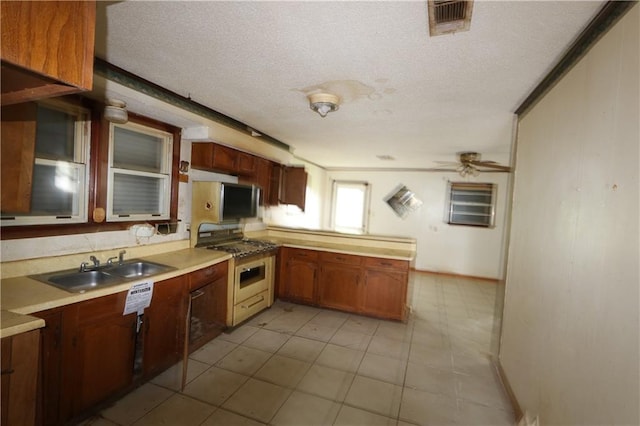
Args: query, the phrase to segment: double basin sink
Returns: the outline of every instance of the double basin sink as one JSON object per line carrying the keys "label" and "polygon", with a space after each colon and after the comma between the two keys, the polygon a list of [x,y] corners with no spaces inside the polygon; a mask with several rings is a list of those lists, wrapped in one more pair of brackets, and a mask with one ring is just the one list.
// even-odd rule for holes
{"label": "double basin sink", "polygon": [[125,262],[102,266],[84,271],[78,271],[78,269],[59,271],[49,273],[29,276],[40,281],[74,293],[83,293],[87,291],[109,286],[122,284],[131,281],[156,275],[176,269],[170,266],[138,259],[133,259]]}

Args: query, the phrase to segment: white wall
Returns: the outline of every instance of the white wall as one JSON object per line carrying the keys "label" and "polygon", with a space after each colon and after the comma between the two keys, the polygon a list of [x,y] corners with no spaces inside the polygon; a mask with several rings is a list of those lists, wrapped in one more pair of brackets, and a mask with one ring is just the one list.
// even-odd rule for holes
{"label": "white wall", "polygon": [[639,425],[639,172],[639,17],[640,8],[637,4],[520,122],[518,141],[512,223],[500,359],[508,380],[522,408],[540,416],[541,424],[566,425]]}
{"label": "white wall", "polygon": [[[447,185],[447,181],[465,181],[456,173],[433,172],[369,171],[331,171],[327,173],[326,200],[331,200],[332,180],[351,180],[368,182],[371,186],[371,199],[369,229],[370,234],[411,237],[417,239],[417,254],[415,269],[498,279],[502,278],[503,243],[507,193],[508,173],[484,173],[475,178],[465,178],[470,181],[496,183],[498,187],[496,209],[496,226],[491,229],[449,225],[444,222]],[[424,203],[420,209],[410,214],[404,219],[397,216],[383,199],[400,184],[407,186]],[[327,210],[324,226],[329,226],[329,215]]]}

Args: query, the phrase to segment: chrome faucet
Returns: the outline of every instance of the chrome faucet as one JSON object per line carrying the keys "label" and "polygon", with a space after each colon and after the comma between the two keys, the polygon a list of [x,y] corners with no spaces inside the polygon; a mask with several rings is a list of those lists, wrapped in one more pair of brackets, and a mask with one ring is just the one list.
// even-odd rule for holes
{"label": "chrome faucet", "polygon": [[80,269],[79,267],[79,272],[83,272],[87,271],[90,264],[88,263],[90,262],[81,262]]}
{"label": "chrome faucet", "polygon": [[97,257],[92,255],[89,259],[93,262],[93,267],[96,269],[100,267],[100,262],[98,258],[97,260]]}
{"label": "chrome faucet", "polygon": [[124,260],[124,255],[126,254],[126,250],[123,250],[119,252],[118,259],[119,264],[123,264]]}

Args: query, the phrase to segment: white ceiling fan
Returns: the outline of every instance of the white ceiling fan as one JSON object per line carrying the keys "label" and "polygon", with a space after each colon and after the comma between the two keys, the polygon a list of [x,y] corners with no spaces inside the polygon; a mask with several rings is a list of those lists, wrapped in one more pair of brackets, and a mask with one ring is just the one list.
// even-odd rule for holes
{"label": "white ceiling fan", "polygon": [[481,154],[477,152],[469,151],[457,153],[459,161],[457,162],[436,162],[445,165],[449,165],[456,168],[446,169],[436,169],[439,171],[455,171],[464,177],[469,175],[478,176],[480,172],[512,172],[512,167],[501,165],[494,161],[481,161]]}

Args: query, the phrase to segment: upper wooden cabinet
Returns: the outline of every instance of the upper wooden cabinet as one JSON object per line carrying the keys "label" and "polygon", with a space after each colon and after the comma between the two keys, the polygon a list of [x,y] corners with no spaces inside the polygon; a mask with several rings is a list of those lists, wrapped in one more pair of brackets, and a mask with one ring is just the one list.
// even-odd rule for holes
{"label": "upper wooden cabinet", "polygon": [[288,166],[283,168],[282,175],[282,180],[280,194],[280,203],[285,204],[296,205],[304,212],[305,204],[307,180],[307,174],[304,167],[290,167]]}
{"label": "upper wooden cabinet", "polygon": [[238,151],[228,147],[211,143],[192,143],[191,163],[192,167],[208,171],[221,172],[236,175],[238,172]]}
{"label": "upper wooden cabinet", "polygon": [[0,153],[1,164],[0,168],[1,176],[1,206],[2,212],[22,213],[29,213],[31,209],[31,194],[35,151],[36,131],[36,114],[37,108],[36,104],[31,102],[17,105],[3,106],[1,110],[2,116]]}
{"label": "upper wooden cabinet", "polygon": [[2,105],[10,104],[73,93],[91,89],[93,84],[93,70],[96,6],[95,1],[2,1],[1,6],[1,54],[2,64],[1,77]]}
{"label": "upper wooden cabinet", "polygon": [[193,168],[214,172],[219,172],[239,176],[239,181],[243,183],[254,184],[262,188],[261,204],[268,206],[282,204],[296,205],[304,212],[306,195],[307,175],[304,167],[297,167],[285,166],[266,159],[225,146],[210,142],[192,142],[191,164]]}

